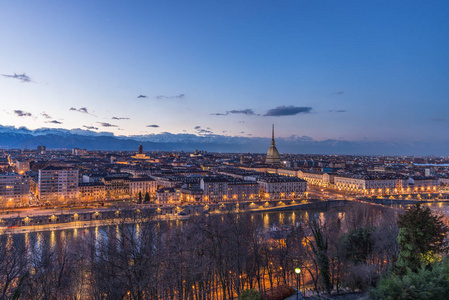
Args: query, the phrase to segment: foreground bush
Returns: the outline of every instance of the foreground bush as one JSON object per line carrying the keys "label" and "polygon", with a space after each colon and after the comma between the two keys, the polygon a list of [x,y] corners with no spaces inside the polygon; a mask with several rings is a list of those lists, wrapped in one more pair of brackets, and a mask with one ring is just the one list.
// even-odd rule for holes
{"label": "foreground bush", "polygon": [[449,261],[443,261],[432,265],[429,267],[422,266],[417,272],[412,272],[409,268],[403,277],[393,274],[380,280],[376,289],[371,292],[372,299],[405,299],[428,299],[433,300],[448,299],[449,295]]}
{"label": "foreground bush", "polygon": [[238,298],[238,300],[259,300],[261,299],[260,295],[258,291],[254,289],[247,289],[242,292]]}

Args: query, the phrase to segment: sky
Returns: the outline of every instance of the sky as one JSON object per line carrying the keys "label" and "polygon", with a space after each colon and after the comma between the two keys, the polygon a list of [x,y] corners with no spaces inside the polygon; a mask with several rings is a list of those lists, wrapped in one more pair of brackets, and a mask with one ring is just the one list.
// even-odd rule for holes
{"label": "sky", "polygon": [[317,140],[432,142],[449,139],[446,134],[449,127],[449,1],[286,1],[251,1],[247,0],[227,1],[168,0],[164,1],[48,1],[0,0],[0,125],[30,128],[77,128],[112,132],[117,135],[140,135],[166,132],[258,137],[270,137],[272,123],[276,124],[276,137],[305,136]]}

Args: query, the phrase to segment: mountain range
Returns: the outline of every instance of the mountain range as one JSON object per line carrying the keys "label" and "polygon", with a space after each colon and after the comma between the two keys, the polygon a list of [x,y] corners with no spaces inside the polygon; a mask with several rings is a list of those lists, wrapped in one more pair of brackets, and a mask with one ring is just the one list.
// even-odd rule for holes
{"label": "mountain range", "polygon": [[[191,134],[174,134],[165,132],[160,134],[125,136],[117,136],[110,132],[98,132],[81,129],[41,128],[33,130],[22,127],[4,126],[0,125],[0,149],[10,148],[35,148],[40,145],[44,145],[49,149],[60,149],[83,148],[90,150],[136,150],[141,142],[146,151],[192,151],[196,149],[217,152],[263,153],[270,147],[270,138],[254,137],[245,137],[208,134],[199,135]],[[276,143],[278,150],[282,153],[290,153],[356,155],[427,155],[448,156],[449,141],[442,141],[433,143],[413,142],[367,141],[363,140],[353,141],[330,139],[318,141],[306,136],[276,137]]]}

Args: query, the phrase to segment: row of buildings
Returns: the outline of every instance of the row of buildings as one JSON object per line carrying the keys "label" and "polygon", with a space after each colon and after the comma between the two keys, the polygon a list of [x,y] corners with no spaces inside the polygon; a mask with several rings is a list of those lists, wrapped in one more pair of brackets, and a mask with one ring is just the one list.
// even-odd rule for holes
{"label": "row of buildings", "polygon": [[276,173],[282,175],[296,177],[303,179],[312,185],[316,185],[325,188],[332,188],[358,194],[404,194],[426,192],[436,192],[441,184],[441,180],[433,176],[424,176],[416,175],[408,176],[396,173],[375,172],[369,171],[359,173],[341,172],[325,172],[314,170],[299,170],[280,168],[267,168],[267,172]]}
{"label": "row of buildings", "polygon": [[209,203],[252,201],[264,200],[269,201],[287,199],[296,199],[305,196],[307,191],[307,182],[299,178],[294,178],[275,174],[254,172],[244,178],[239,178],[239,169],[223,174],[208,171],[206,175],[189,174],[180,174],[172,175],[157,174],[141,177],[135,177],[128,173],[119,173],[89,174],[80,176],[79,169],[71,167],[47,166],[38,170],[38,174],[35,179],[16,173],[8,173],[0,176],[0,199],[7,199],[6,205],[26,204],[33,200],[42,205],[48,203],[60,204],[79,201],[84,202],[89,202],[113,199],[143,199],[146,194],[158,204]]}

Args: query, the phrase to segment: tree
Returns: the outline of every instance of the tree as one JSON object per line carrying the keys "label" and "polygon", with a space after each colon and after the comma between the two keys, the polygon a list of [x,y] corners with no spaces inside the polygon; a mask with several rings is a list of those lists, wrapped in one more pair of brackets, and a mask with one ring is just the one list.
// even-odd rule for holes
{"label": "tree", "polygon": [[447,243],[444,239],[448,229],[444,224],[442,220],[442,216],[433,215],[428,207],[423,208],[419,203],[399,217],[398,224],[399,229],[398,240],[400,252],[396,264],[398,274],[405,274],[407,267],[416,272],[422,263],[428,265],[438,259],[439,255],[447,251]]}
{"label": "tree", "polygon": [[344,234],[340,237],[340,245],[343,249],[342,248],[346,260],[350,261],[356,264],[362,263],[366,263],[369,257],[373,250],[374,246],[374,241],[372,235],[376,228],[370,227],[359,227],[348,232]]}
{"label": "tree", "polygon": [[260,300],[261,298],[261,297],[258,291],[254,289],[246,289],[239,295],[238,300]]}
{"label": "tree", "polygon": [[319,220],[313,219],[309,225],[314,238],[313,242],[309,241],[312,250],[316,257],[319,269],[319,273],[323,287],[326,292],[330,294],[332,287],[330,276],[330,266],[328,253],[328,239],[324,232],[324,227]]}
{"label": "tree", "polygon": [[2,235],[0,238],[0,299],[11,299],[18,298],[22,291],[23,282],[27,279],[29,273],[27,269],[28,260],[27,257],[27,247],[22,243],[14,243],[12,235]]}
{"label": "tree", "polygon": [[[157,277],[160,272],[161,254],[159,245],[162,244],[153,222],[144,222],[147,216],[137,215],[131,216],[118,220],[115,227],[108,228],[107,235],[92,241],[94,250],[91,269],[93,281],[92,280],[93,293],[104,297],[96,299],[156,299],[157,287]],[[127,222],[131,219],[136,225],[131,227]]]}
{"label": "tree", "polygon": [[150,200],[150,196],[148,192],[144,194],[146,195],[145,196],[144,200],[145,202],[149,202]]}
{"label": "tree", "polygon": [[447,295],[449,294],[449,262],[446,260],[432,264],[430,267],[422,266],[415,273],[408,269],[406,274],[402,276],[395,274],[381,279],[378,284],[377,288],[371,292],[371,297],[374,299],[426,299],[447,299]]}
{"label": "tree", "polygon": [[142,203],[142,194],[140,190],[138,196],[139,203]]}

